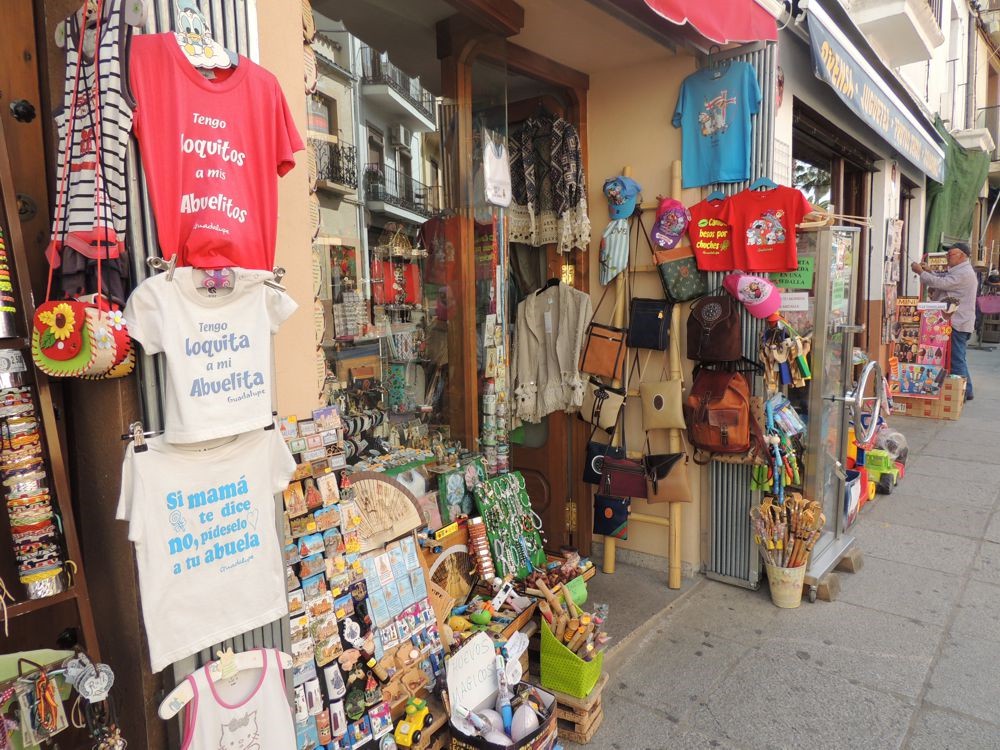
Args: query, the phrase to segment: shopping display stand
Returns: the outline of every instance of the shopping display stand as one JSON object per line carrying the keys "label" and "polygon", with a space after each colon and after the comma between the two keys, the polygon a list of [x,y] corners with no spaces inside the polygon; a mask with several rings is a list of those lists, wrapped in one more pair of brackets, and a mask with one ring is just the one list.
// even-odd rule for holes
{"label": "shopping display stand", "polygon": [[[630,512],[629,521],[660,526],[668,529],[668,588],[680,589],[682,575],[681,542],[682,503],[669,503],[669,518],[647,513]],[[681,379],[679,339],[680,335],[680,313],[678,304],[670,318],[669,372],[671,379]],[[615,278],[615,301],[613,326],[623,329],[627,297],[625,271]],[[616,557],[617,541],[614,537],[604,536],[603,573],[614,574],[616,567]],[[673,195],[681,195],[681,161],[673,161],[671,190]],[[670,429],[669,434],[669,452],[678,453],[683,450],[683,440],[679,429]],[[612,386],[625,388],[628,397],[639,397],[639,388],[629,389],[629,373],[625,373],[625,383],[615,380]],[[656,265],[636,265],[636,272],[657,272]],[[612,436],[611,446],[618,447],[621,443],[621,429]],[[624,166],[621,174],[629,178],[633,172],[631,166]],[[642,459],[642,453],[629,452],[627,458]],[[639,206],[641,210],[655,210],[655,204]]]}
{"label": "shopping display stand", "polygon": [[603,710],[602,693],[610,676],[605,672],[591,692],[586,698],[581,699],[556,691],[551,691],[557,703],[556,714],[559,727],[559,738],[578,744],[587,744],[591,741],[603,722],[604,714]]}
{"label": "shopping display stand", "polygon": [[[52,482],[51,488],[61,521],[66,559],[77,566],[64,591],[46,598],[25,600],[15,595],[19,600],[6,608],[8,620],[43,612],[42,619],[57,617],[62,605],[70,602],[76,609],[77,621],[82,631],[82,644],[94,662],[99,661],[98,642],[78,538],[61,438],[62,426],[57,419],[48,376],[31,365],[30,340],[26,336],[0,340],[0,348],[19,351],[27,364],[26,375],[37,393],[37,407],[41,420],[48,468]],[[5,229],[10,256],[13,260],[13,282],[17,288],[19,311],[25,335],[31,330],[34,307],[24,240],[22,233],[4,124],[0,119],[0,192],[2,196],[3,220],[1,229]],[[1,570],[4,580],[16,591],[21,587],[13,583],[17,577],[13,567],[4,566]],[[39,645],[18,642],[18,646]]]}

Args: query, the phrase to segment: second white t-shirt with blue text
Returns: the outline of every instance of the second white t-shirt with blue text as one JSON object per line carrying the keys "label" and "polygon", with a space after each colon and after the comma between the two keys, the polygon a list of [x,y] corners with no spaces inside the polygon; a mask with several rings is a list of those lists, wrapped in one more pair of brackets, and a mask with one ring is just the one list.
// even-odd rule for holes
{"label": "second white t-shirt with blue text", "polygon": [[233,287],[209,296],[199,288],[195,268],[177,268],[171,281],[165,273],[148,278],[134,290],[126,305],[125,317],[131,336],[140,342],[147,354],[165,353],[167,376],[165,392],[165,439],[171,443],[190,443],[241,433],[272,423],[271,337],[298,306],[289,295],[264,283],[272,274],[233,268]]}

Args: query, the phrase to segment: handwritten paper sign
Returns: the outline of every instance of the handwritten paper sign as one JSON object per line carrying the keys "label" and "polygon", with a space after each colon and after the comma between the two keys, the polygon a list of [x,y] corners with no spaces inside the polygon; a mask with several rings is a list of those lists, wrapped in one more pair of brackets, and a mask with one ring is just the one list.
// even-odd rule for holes
{"label": "handwritten paper sign", "polygon": [[787,293],[782,295],[782,303],[781,310],[784,312],[809,312],[809,294],[805,292],[797,292],[795,293]]}
{"label": "handwritten paper sign", "polygon": [[495,651],[492,639],[485,633],[479,633],[470,640],[449,659],[447,673],[447,683],[451,701],[471,710],[476,710],[487,706],[492,707],[499,689],[496,671]]}
{"label": "handwritten paper sign", "polygon": [[786,289],[811,289],[813,285],[813,281],[815,268],[815,257],[811,256],[799,257],[798,267],[796,271],[776,273],[770,274],[770,279],[781,288]]}

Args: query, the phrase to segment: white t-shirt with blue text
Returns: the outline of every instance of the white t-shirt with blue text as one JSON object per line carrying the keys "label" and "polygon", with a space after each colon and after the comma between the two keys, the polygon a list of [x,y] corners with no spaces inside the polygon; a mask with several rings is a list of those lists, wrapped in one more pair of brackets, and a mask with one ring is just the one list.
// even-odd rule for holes
{"label": "white t-shirt with blue text", "polygon": [[284,491],[295,470],[295,463],[277,429],[248,431],[212,448],[168,444],[161,436],[146,441],[148,449],[137,453],[131,444],[123,461],[121,491],[115,518],[129,522],[128,538],[135,546],[142,608],[153,672],[157,672],[172,663],[216,643],[283,617],[287,612],[283,560],[276,525],[276,493]]}
{"label": "white t-shirt with blue text", "polygon": [[141,343],[146,354],[164,353],[166,359],[165,416],[165,439],[171,443],[191,443],[231,435],[265,426],[272,422],[272,336],[298,306],[289,295],[263,283],[272,273],[233,268],[233,287],[209,296],[199,288],[195,268],[177,268],[171,281],[165,272],[144,280],[130,295],[124,314],[130,335]]}

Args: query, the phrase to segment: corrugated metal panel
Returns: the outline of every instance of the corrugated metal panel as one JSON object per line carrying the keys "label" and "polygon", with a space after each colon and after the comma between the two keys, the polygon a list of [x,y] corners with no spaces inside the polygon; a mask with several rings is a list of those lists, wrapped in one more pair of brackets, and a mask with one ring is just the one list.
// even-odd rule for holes
{"label": "corrugated metal panel", "polygon": [[[136,284],[151,274],[146,264],[147,257],[158,255],[155,224],[149,202],[146,181],[141,169],[138,151],[133,141],[129,154],[129,243]],[[254,60],[258,59],[256,0],[200,0],[200,5],[216,38],[226,47]],[[173,673],[176,682],[214,657],[217,650],[230,646],[236,651],[259,647],[271,647],[290,651],[289,621],[285,618],[204,650],[173,665]],[[138,364],[138,378],[144,421],[148,429],[160,429],[163,425],[163,396],[165,380],[165,366],[161,356],[151,357],[143,355]],[[145,32],[156,33],[174,29],[174,0],[154,0]],[[280,501],[275,503],[280,510]]]}
{"label": "corrugated metal panel", "polygon": [[[750,491],[751,467],[712,461],[709,474],[710,514],[710,550],[705,572],[707,577],[754,589],[759,586],[760,576],[759,556],[750,534],[749,511],[753,504],[759,502],[759,493]],[[727,57],[752,64],[756,70],[762,94],[760,110],[754,121],[751,148],[751,181],[759,177],[772,177],[774,162],[774,131],[777,47],[773,44],[749,46],[745,51]],[[756,362],[758,343],[765,322],[744,313],[742,323],[744,356]],[[749,182],[721,186],[722,192],[732,196],[747,187]],[[713,286],[721,286],[723,274],[712,273],[709,280]],[[760,393],[762,388],[758,378],[752,383],[755,393]]]}

